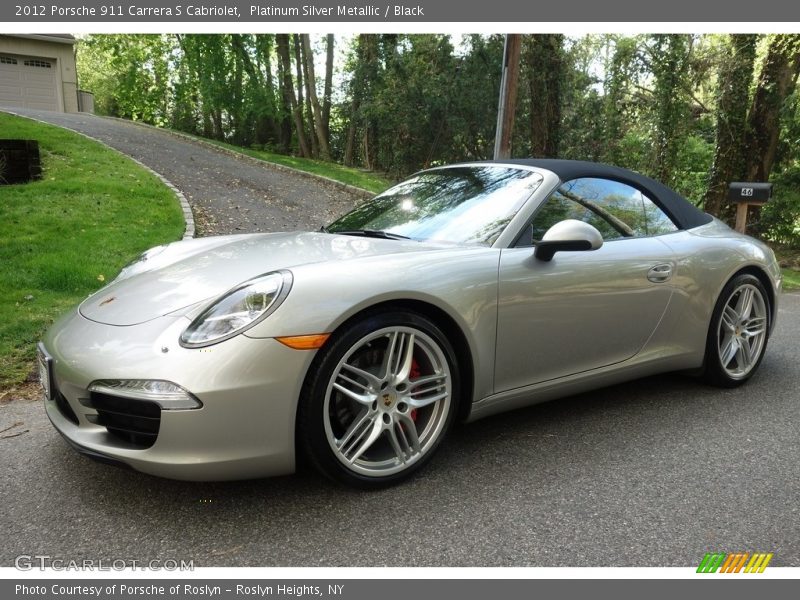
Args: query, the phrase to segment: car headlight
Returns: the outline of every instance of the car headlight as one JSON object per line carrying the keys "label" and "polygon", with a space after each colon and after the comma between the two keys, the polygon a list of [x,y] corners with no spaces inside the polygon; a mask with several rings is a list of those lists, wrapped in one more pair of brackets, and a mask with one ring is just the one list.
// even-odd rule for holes
{"label": "car headlight", "polygon": [[277,309],[289,292],[293,277],[289,271],[278,271],[259,276],[249,280],[230,290],[221,296],[192,321],[188,328],[181,335],[180,342],[183,347],[193,348],[207,346],[226,340],[254,326]]}

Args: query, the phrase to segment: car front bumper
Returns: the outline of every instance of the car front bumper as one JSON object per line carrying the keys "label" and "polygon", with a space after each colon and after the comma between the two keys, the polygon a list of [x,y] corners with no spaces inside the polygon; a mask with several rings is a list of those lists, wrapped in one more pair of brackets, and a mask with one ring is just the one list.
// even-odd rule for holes
{"label": "car front bumper", "polygon": [[[88,320],[75,311],[54,325],[43,339],[42,346],[50,357],[51,399],[45,399],[45,409],[53,425],[78,451],[104,462],[119,463],[149,474],[176,479],[201,481],[242,479],[292,473],[295,466],[294,436],[296,409],[304,375],[313,357],[313,352],[291,350],[273,339],[254,339],[241,335],[207,348],[189,349],[181,347],[176,340],[189,322],[183,317],[163,317],[138,325],[126,327],[110,326]],[[201,401],[202,408],[161,411],[157,437],[150,447],[143,448],[115,434],[98,422],[98,412],[92,405],[88,388],[92,382],[100,379],[143,380],[166,380],[181,386]]]}

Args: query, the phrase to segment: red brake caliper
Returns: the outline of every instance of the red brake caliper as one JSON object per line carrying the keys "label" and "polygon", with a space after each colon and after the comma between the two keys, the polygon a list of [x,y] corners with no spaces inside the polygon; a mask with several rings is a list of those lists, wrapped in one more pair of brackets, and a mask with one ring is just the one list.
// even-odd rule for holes
{"label": "red brake caliper", "polygon": [[[418,362],[417,362],[416,358],[412,358],[412,362],[409,377],[412,380],[416,380],[421,374]],[[410,417],[414,423],[416,422],[417,416],[417,409],[415,408],[410,411]]]}

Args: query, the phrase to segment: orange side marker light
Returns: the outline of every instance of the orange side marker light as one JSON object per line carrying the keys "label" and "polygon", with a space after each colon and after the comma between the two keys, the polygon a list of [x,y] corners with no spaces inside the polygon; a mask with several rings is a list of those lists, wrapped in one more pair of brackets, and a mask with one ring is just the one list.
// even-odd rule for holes
{"label": "orange side marker light", "polygon": [[290,348],[298,350],[310,350],[319,349],[327,340],[330,336],[329,332],[324,334],[316,334],[296,336],[287,336],[274,338],[279,342]]}

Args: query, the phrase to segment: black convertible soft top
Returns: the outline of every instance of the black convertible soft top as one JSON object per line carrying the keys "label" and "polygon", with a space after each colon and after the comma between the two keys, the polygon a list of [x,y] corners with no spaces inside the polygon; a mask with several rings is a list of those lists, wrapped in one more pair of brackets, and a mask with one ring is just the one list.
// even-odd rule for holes
{"label": "black convertible soft top", "polygon": [[523,165],[545,169],[554,173],[564,182],[577,178],[592,177],[609,179],[635,187],[661,207],[672,219],[680,229],[691,229],[711,222],[713,217],[697,208],[690,202],[673,190],[655,180],[630,170],[600,163],[558,159],[512,159],[492,162]]}

